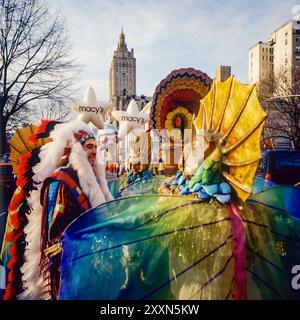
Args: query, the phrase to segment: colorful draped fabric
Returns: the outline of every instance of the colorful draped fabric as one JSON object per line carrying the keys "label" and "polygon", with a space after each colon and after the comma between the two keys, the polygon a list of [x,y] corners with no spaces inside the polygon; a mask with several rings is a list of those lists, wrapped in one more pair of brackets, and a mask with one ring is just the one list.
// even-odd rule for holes
{"label": "colorful draped fabric", "polygon": [[[63,251],[61,270],[61,284],[59,299],[289,299],[300,299],[299,291],[292,289],[292,267],[300,262],[300,224],[298,219],[289,214],[289,208],[295,206],[300,193],[299,189],[291,187],[290,191],[295,193],[284,205],[283,197],[274,200],[270,195],[269,189],[254,196],[246,203],[241,212],[231,204],[223,205],[216,201],[204,202],[191,196],[149,194],[128,196],[88,211],[71,224],[62,237]],[[147,181],[149,191],[151,183]]]}
{"label": "colorful draped fabric", "polygon": [[70,166],[69,168],[61,169],[57,171],[50,177],[45,180],[41,192],[41,196],[43,208],[44,222],[42,232],[43,235],[47,237],[47,241],[51,241],[59,238],[64,230],[68,225],[71,222],[78,217],[81,213],[90,208],[90,206],[87,198],[83,193],[78,183],[78,178],[76,173]]}
{"label": "colorful draped fabric", "polygon": [[78,178],[76,172],[70,167],[68,168],[62,168],[45,180],[41,192],[41,198],[43,207],[41,249],[41,270],[46,273],[49,272],[50,278],[50,286],[48,289],[51,295],[51,299],[56,300],[60,279],[59,266],[60,268],[60,252],[53,256],[49,256],[45,253],[45,249],[51,250],[49,248],[57,243],[66,227],[82,213],[90,207],[87,197],[83,193],[78,183]]}

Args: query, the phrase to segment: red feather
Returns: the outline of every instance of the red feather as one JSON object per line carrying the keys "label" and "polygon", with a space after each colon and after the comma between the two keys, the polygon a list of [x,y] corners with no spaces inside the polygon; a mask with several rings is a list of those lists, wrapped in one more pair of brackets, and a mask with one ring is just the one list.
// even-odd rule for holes
{"label": "red feather", "polygon": [[30,142],[35,143],[36,143],[38,139],[48,137],[50,132],[51,132],[56,124],[60,123],[60,122],[55,120],[51,120],[45,119],[47,120],[42,120],[42,121],[36,132],[30,136],[28,138]]}
{"label": "red feather", "polygon": [[13,242],[17,240],[21,235],[22,237],[23,232],[20,230],[16,231],[14,230],[10,232],[6,235],[5,240],[5,241],[9,242]]}
{"label": "red feather", "polygon": [[18,189],[17,189],[14,194],[9,206],[9,211],[16,211],[20,205],[22,203],[23,203],[27,195],[27,193],[23,188],[22,190]]}
{"label": "red feather", "polygon": [[12,227],[16,230],[18,230],[20,227],[21,222],[19,217],[18,214],[13,214],[9,217],[9,221]]}
{"label": "red feather", "polygon": [[9,283],[6,288],[5,293],[3,297],[3,300],[12,300],[14,299],[16,295],[16,291],[13,287],[11,283]]}
{"label": "red feather", "polygon": [[9,251],[9,255],[12,256],[17,255],[19,253],[19,249],[17,245],[15,244],[17,243],[13,243],[10,248]]}
{"label": "red feather", "polygon": [[10,269],[10,270],[7,277],[8,283],[9,281],[7,288],[10,284],[11,286],[14,291],[13,282],[15,279],[15,273],[14,269]]}
{"label": "red feather", "polygon": [[32,156],[32,152],[28,152],[21,156],[20,163],[18,170],[18,174],[17,185],[21,187],[24,187],[25,184],[28,183],[28,179],[26,176],[26,174],[29,168],[29,161]]}
{"label": "red feather", "polygon": [[[6,267],[12,271],[13,271],[13,269],[15,265],[16,262],[18,261],[19,257],[15,255],[16,256],[12,256],[6,266]],[[8,280],[11,280],[12,280],[13,276],[13,274],[9,275],[11,276],[11,279],[8,276]],[[12,273],[14,272],[11,272],[8,274]]]}
{"label": "red feather", "polygon": [[36,143],[39,138],[38,136],[41,134],[45,133],[47,130],[47,125],[51,122],[53,122],[53,120],[44,119],[46,120],[42,120],[42,121],[37,130],[37,131],[28,137],[28,140],[33,143]]}

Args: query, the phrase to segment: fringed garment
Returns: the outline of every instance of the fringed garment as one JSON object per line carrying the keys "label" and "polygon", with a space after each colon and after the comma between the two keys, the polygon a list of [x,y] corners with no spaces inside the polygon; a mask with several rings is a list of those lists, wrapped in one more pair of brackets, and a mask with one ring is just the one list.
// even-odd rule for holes
{"label": "fringed garment", "polygon": [[66,168],[62,168],[45,180],[41,192],[41,204],[43,208],[42,218],[41,241],[41,271],[45,276],[49,278],[50,293],[51,299],[56,300],[58,295],[60,279],[60,272],[59,270],[61,258],[61,251],[53,255],[45,255],[45,250],[58,244],[62,234],[66,227],[82,213],[90,208],[89,201],[80,188],[77,173],[70,167]]}

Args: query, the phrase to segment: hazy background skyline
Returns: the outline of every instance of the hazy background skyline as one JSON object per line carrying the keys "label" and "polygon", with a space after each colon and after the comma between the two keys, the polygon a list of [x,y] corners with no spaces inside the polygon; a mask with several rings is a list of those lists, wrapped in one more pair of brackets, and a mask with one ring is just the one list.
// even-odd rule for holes
{"label": "hazy background skyline", "polygon": [[79,96],[83,96],[85,90],[89,84],[95,89],[98,100],[108,100],[108,94],[109,69],[122,27],[124,31],[128,49],[133,48],[137,66],[137,94],[151,96],[159,82],[175,69],[192,67],[206,73],[213,79],[217,65],[231,65],[233,73],[240,82],[248,83],[248,49],[260,41],[267,41],[270,34],[276,29],[293,18],[292,9],[298,2],[288,0],[282,1],[263,0],[259,1],[243,1],[233,0],[229,1],[187,0],[178,1],[166,0],[151,0],[147,1],[131,0],[73,0],[52,0],[49,4],[52,10],[59,9],[66,21],[66,25],[73,46],[72,55],[82,66],[82,72],[79,85],[80,89]]}

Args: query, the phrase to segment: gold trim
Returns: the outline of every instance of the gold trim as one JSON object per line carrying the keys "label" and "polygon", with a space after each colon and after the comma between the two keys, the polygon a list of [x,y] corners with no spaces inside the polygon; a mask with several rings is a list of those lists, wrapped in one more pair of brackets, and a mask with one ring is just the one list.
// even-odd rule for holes
{"label": "gold trim", "polygon": [[224,172],[223,171],[223,176],[233,184],[237,187],[246,192],[250,194],[251,194],[252,190],[253,189],[248,188],[247,186],[243,185],[237,181],[232,177],[226,173]]}
{"label": "gold trim", "polygon": [[46,257],[52,257],[58,254],[62,251],[61,243],[59,242],[45,249],[44,252]]}
{"label": "gold trim", "polygon": [[256,158],[251,160],[241,162],[237,163],[230,162],[226,162],[226,160],[223,160],[223,162],[225,165],[232,166],[242,166],[251,164],[262,159],[262,157],[260,156]]}
{"label": "gold trim", "polygon": [[216,94],[217,87],[215,81],[213,83],[213,106],[211,112],[211,116],[209,122],[208,131],[210,132],[212,128],[212,122],[214,114],[214,113],[216,106],[216,98],[217,92]]}

